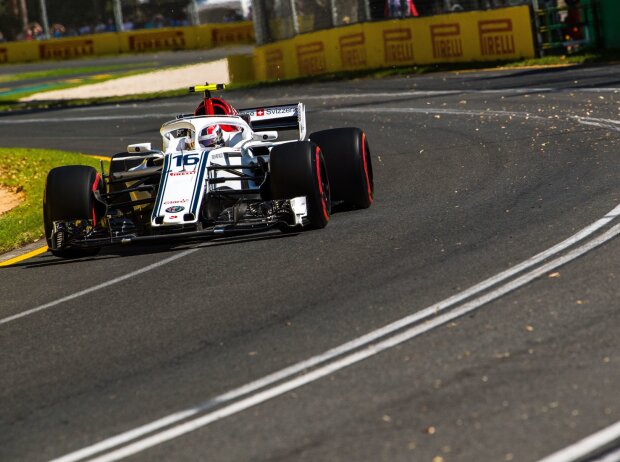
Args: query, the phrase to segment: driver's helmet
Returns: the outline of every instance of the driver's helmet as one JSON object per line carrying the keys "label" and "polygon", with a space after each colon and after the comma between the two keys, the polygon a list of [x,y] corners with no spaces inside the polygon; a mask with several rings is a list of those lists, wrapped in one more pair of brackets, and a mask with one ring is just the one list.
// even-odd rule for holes
{"label": "driver's helmet", "polygon": [[204,129],[199,139],[200,144],[204,147],[220,147],[224,145],[223,136],[223,131],[219,125],[213,125]]}

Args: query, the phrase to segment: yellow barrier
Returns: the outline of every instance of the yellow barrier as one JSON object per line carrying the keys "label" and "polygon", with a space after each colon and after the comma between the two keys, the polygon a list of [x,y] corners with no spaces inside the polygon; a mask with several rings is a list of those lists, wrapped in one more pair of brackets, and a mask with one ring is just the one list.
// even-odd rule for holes
{"label": "yellow barrier", "polygon": [[254,31],[252,22],[239,22],[241,23],[220,24],[174,28],[140,30],[128,32],[97,34],[42,41],[17,42],[0,44],[0,63],[12,63],[45,60],[71,59],[103,55],[125,53],[135,53],[186,49],[202,49],[234,44],[249,43],[254,43]]}
{"label": "yellow barrier", "polygon": [[253,82],[255,79],[254,75],[253,56],[251,55],[232,55],[227,57],[230,82],[239,83],[246,83]]}
{"label": "yellow barrier", "polygon": [[306,34],[255,48],[255,76],[259,80],[271,80],[301,77],[333,72],[419,64],[454,62],[491,61],[534,57],[535,53],[529,7],[521,6],[486,11],[448,14],[428,17],[366,23]]}

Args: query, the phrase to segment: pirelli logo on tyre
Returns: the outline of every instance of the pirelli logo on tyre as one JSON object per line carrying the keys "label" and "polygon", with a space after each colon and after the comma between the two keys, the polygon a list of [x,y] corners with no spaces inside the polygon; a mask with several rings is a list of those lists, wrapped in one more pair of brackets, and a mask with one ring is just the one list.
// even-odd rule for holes
{"label": "pirelli logo on tyre", "polygon": [[8,61],[8,52],[7,48],[0,48],[0,63],[7,63]]}
{"label": "pirelli logo on tyre", "polygon": [[365,36],[363,32],[359,33],[344,35],[339,37],[340,53],[341,61],[343,68],[357,68],[367,66],[367,58],[365,44]]}
{"label": "pirelli logo on tyre", "polygon": [[212,41],[214,46],[225,44],[249,43],[254,41],[253,29],[250,27],[242,27],[238,27],[216,28],[212,30]]}
{"label": "pirelli logo on tyre", "polygon": [[414,57],[412,38],[412,33],[410,29],[397,28],[383,31],[384,53],[384,59],[386,63],[407,63],[413,61]]}
{"label": "pirelli logo on tyre", "polygon": [[515,39],[513,31],[513,24],[511,19],[508,18],[504,19],[478,21],[479,36],[480,42],[480,48],[482,56],[498,56],[511,55],[515,54],[516,49],[515,44]]}
{"label": "pirelli logo on tyre", "polygon": [[184,49],[186,44],[185,35],[182,30],[176,31],[156,32],[152,33],[129,35],[129,47],[131,51],[141,52],[150,51],[173,50]]}
{"label": "pirelli logo on tyre", "polygon": [[456,58],[463,56],[463,46],[461,36],[461,29],[459,23],[449,23],[447,24],[441,24],[431,25],[430,30],[433,52],[433,57],[437,59]]}
{"label": "pirelli logo on tyre", "polygon": [[272,49],[265,52],[266,78],[270,80],[275,80],[285,78],[284,64],[284,60],[283,51],[280,49]]}
{"label": "pirelli logo on tyre", "polygon": [[314,42],[297,46],[298,69],[301,76],[319,74],[325,72],[327,68],[325,54],[325,48],[323,42]]}
{"label": "pirelli logo on tyre", "polygon": [[84,56],[95,56],[94,41],[90,39],[86,39],[84,40],[75,40],[56,42],[43,43],[39,45],[39,55],[41,60],[56,59],[65,59],[76,58]]}

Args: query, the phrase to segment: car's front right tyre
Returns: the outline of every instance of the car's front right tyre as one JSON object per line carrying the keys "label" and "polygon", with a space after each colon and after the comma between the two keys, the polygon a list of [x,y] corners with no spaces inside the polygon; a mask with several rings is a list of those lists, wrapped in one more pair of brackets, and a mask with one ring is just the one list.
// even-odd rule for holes
{"label": "car's front right tyre", "polygon": [[352,127],[323,130],[310,134],[310,140],[318,145],[322,150],[329,175],[329,179],[332,190],[332,200],[356,208],[368,208],[372,204],[374,195],[374,185],[372,164],[367,136],[361,129]]}

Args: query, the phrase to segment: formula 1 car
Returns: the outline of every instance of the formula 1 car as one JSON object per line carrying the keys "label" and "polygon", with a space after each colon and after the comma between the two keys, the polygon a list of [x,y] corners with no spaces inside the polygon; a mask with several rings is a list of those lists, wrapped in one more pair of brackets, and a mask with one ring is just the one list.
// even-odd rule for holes
{"label": "formula 1 car", "polygon": [[[94,255],[105,245],[168,239],[192,239],[266,230],[274,227],[284,231],[306,228],[323,228],[329,222],[332,204],[342,204],[350,208],[368,208],[373,200],[373,172],[367,137],[360,128],[339,128],[314,132],[306,139],[305,106],[301,103],[236,110],[224,100],[211,95],[211,91],[222,90],[225,86],[208,84],[189,88],[191,92],[204,92],[204,97],[193,114],[179,116],[161,127],[163,150],[155,150],[147,143],[129,145],[127,151],[113,156],[108,173],[86,166],[65,166],[52,169],[47,176],[43,206],[44,226],[48,247],[54,255],[67,258]],[[297,140],[277,141],[282,130],[297,130]]]}

